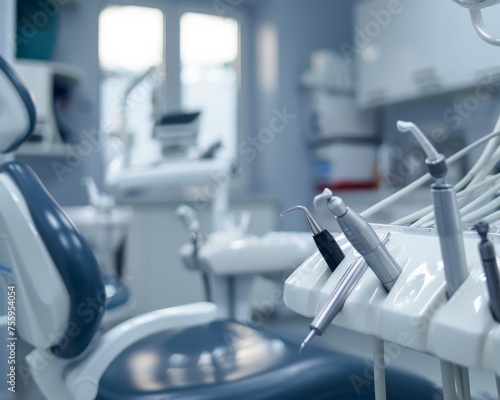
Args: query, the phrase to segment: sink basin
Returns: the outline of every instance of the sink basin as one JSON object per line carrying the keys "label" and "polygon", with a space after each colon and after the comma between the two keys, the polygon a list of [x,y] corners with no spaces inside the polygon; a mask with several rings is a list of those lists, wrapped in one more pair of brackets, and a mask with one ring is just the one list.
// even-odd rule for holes
{"label": "sink basin", "polygon": [[260,274],[272,278],[276,276],[282,278],[283,272],[292,271],[313,254],[316,249],[311,233],[307,232],[271,232],[261,237],[248,235],[234,240],[224,239],[218,237],[213,240],[209,237],[200,252],[200,257],[210,271],[216,275]]}
{"label": "sink basin", "polygon": [[101,239],[103,234],[106,233],[110,235],[110,244],[114,252],[124,240],[133,216],[133,211],[131,207],[125,206],[114,207],[109,215],[104,215],[94,207],[90,206],[84,206],[82,207],[67,207],[63,209],[69,217],[88,241],[92,248],[97,248]]}

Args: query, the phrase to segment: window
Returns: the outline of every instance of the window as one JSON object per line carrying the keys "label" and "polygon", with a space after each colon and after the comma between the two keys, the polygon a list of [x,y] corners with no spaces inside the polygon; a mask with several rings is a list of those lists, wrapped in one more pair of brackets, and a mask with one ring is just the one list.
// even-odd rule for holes
{"label": "window", "polygon": [[99,59],[101,72],[100,99],[101,131],[107,134],[118,134],[132,152],[128,156],[128,163],[134,165],[150,163],[161,156],[160,146],[152,137],[155,113],[153,99],[157,93],[164,77],[165,24],[163,10],[147,7],[114,5],[105,7],[100,14],[99,23]]}
{"label": "window", "polygon": [[160,118],[162,113],[170,111],[202,111],[198,144],[202,148],[206,148],[216,141],[222,141],[221,157],[236,159],[238,128],[239,67],[240,55],[240,26],[236,19],[195,12],[170,8],[158,1],[158,8],[128,5],[109,5],[101,11],[99,23],[99,55],[101,74],[100,103],[101,131],[107,134],[118,135],[125,143],[125,147],[130,149],[126,163],[133,166],[150,164],[162,159],[161,144],[153,139],[154,122]]}
{"label": "window", "polygon": [[236,153],[238,125],[239,59],[239,25],[236,19],[197,13],[186,13],[181,16],[180,25],[181,92],[181,103],[183,108],[202,111],[199,139],[199,144],[205,147],[219,140],[223,143],[222,152],[226,158],[235,158]]}

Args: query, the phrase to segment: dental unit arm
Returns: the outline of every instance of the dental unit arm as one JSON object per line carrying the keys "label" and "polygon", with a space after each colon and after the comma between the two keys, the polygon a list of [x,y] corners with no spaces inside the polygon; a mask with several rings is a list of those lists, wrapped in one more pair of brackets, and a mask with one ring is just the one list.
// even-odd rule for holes
{"label": "dental unit arm", "polygon": [[285,215],[296,210],[302,210],[304,213],[311,229],[313,233],[313,238],[317,247],[328,266],[331,272],[334,272],[345,256],[342,250],[330,232],[319,224],[312,216],[308,209],[303,206],[296,206],[281,212],[280,219]]}
{"label": "dental unit arm", "polygon": [[481,9],[484,8],[495,5],[500,3],[500,0],[452,0],[456,3],[464,7],[469,9],[470,15],[475,29],[477,33],[482,39],[488,43],[496,46],[500,46],[500,38],[496,38],[492,36],[489,32],[486,27],[482,16]]}

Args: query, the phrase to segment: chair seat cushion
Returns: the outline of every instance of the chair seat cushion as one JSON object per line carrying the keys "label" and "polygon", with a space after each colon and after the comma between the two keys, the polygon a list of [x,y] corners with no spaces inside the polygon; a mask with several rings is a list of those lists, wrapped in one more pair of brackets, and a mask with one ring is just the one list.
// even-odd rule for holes
{"label": "chair seat cushion", "polygon": [[[218,321],[205,325],[162,333],[150,336],[132,346],[115,359],[101,379],[98,400],[188,400],[239,400],[248,399],[257,400],[284,399],[288,400],[341,399],[373,399],[373,387],[370,377],[370,361],[313,347],[306,348],[302,354],[297,354],[298,344],[279,337],[267,331],[233,321]],[[396,371],[388,371],[389,398],[394,400],[429,399],[440,399],[440,391],[423,379]]]}

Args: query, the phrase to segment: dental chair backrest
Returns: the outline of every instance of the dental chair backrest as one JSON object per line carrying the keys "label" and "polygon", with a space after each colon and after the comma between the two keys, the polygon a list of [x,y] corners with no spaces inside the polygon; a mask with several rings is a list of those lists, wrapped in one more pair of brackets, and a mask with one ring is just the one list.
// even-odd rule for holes
{"label": "dental chair backrest", "polygon": [[17,334],[33,346],[51,351],[58,357],[65,358],[75,357],[85,350],[97,331],[105,309],[105,294],[103,280],[96,260],[88,244],[56,202],[47,191],[36,175],[26,164],[14,160],[13,153],[32,133],[36,120],[36,110],[31,94],[17,73],[1,56],[0,58],[0,268],[6,281],[16,286],[16,304]]}

